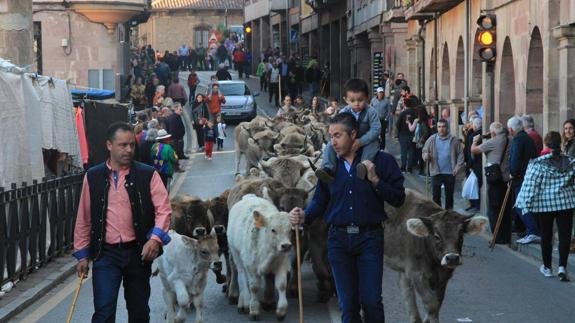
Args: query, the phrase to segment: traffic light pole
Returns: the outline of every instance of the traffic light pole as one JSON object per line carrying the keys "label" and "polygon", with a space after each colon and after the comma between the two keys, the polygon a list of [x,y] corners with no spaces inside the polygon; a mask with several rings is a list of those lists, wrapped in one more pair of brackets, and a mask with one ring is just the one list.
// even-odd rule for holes
{"label": "traffic light pole", "polygon": [[484,112],[489,112],[489,124],[495,121],[495,113],[494,94],[495,90],[494,86],[495,80],[494,74],[495,64],[494,62],[484,62],[485,68],[485,75],[483,87],[483,102]]}

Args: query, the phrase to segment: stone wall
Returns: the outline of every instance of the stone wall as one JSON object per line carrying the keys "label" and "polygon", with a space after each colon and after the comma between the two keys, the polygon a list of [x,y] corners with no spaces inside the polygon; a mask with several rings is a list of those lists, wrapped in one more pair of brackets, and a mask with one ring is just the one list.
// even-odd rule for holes
{"label": "stone wall", "polygon": [[116,34],[109,35],[104,25],[90,22],[86,17],[70,11],[71,33],[71,52],[67,55],[62,46],[62,39],[69,37],[68,20],[68,14],[64,11],[41,11],[34,14],[33,19],[41,22],[42,36],[43,74],[67,80],[74,84],[88,86],[88,69],[110,69],[117,71],[117,38]]}
{"label": "stone wall", "polygon": [[0,2],[0,58],[8,60],[17,65],[25,66],[33,63],[33,54],[32,50],[33,38],[33,27],[31,18],[32,12],[32,0],[27,0],[23,1],[19,0],[5,0]]}

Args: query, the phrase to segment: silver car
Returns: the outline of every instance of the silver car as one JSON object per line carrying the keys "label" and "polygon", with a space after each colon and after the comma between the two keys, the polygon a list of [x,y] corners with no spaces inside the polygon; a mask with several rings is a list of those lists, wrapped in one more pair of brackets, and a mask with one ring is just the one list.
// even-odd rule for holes
{"label": "silver car", "polygon": [[226,121],[235,120],[244,121],[249,121],[257,116],[257,105],[254,98],[260,94],[254,91],[253,95],[245,82],[240,80],[234,80],[232,81],[219,81],[219,92],[225,96],[226,103],[222,105],[222,109],[221,113],[224,120]]}

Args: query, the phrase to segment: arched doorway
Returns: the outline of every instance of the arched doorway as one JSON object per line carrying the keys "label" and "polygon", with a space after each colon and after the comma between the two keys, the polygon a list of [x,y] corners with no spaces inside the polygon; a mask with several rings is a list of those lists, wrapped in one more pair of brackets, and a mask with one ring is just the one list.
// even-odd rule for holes
{"label": "arched doorway", "polygon": [[515,114],[515,108],[516,104],[515,95],[515,88],[514,65],[513,54],[510,40],[508,36],[504,42],[501,61],[499,92],[499,121],[505,124],[509,118]]}
{"label": "arched doorway", "polygon": [[456,57],[455,85],[455,93],[454,98],[459,99],[463,99],[464,95],[465,74],[464,69],[465,71],[464,60],[464,46],[462,37],[459,37],[457,48]]}
{"label": "arched doorway", "polygon": [[443,49],[441,75],[440,98],[443,102],[451,99],[450,86],[450,74],[449,57],[448,46],[445,42]]}
{"label": "arched doorway", "polygon": [[538,27],[535,27],[531,35],[528,60],[527,71],[526,105],[526,113],[530,115],[534,118],[536,131],[537,130],[542,134],[543,126],[543,50],[540,32]]}
{"label": "arched doorway", "polygon": [[[480,59],[477,46],[474,46],[472,64],[472,75],[470,87],[470,92],[472,97],[479,98],[482,94],[482,85],[483,87],[482,80],[483,76],[482,65],[481,59]],[[481,30],[477,29],[474,40],[478,38],[480,31]],[[475,40],[472,44],[476,44]]]}

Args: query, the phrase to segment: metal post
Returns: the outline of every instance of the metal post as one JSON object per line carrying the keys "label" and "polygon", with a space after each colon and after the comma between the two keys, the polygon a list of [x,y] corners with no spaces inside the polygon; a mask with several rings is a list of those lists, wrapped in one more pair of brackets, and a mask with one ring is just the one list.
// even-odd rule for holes
{"label": "metal post", "polygon": [[465,25],[464,48],[464,99],[463,97],[464,105],[464,113],[466,119],[469,111],[469,80],[470,72],[469,74],[470,69],[469,58],[470,53],[469,48],[470,21],[470,0],[465,0]]}

